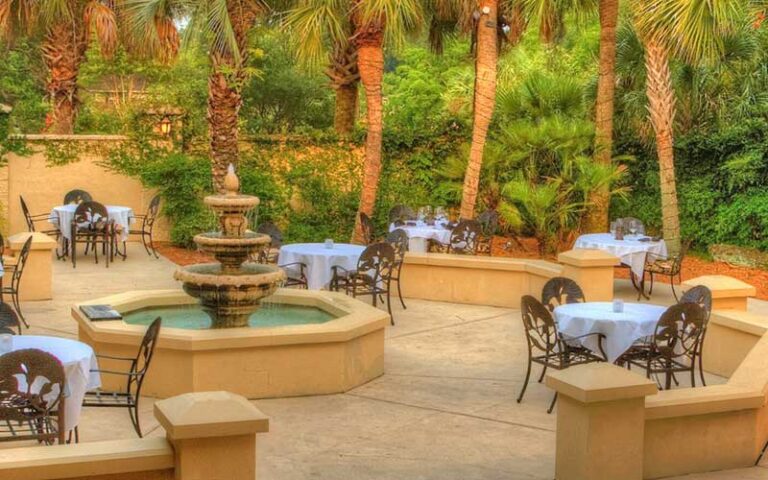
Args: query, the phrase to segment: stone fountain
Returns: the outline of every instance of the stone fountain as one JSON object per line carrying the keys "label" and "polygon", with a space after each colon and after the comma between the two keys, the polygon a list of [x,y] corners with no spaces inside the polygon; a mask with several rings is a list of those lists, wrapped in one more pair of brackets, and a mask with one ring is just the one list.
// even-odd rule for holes
{"label": "stone fountain", "polygon": [[199,299],[203,308],[212,320],[212,328],[224,328],[247,327],[249,318],[259,307],[260,302],[263,298],[273,294],[286,277],[283,270],[275,266],[246,262],[250,256],[268,248],[271,240],[269,236],[248,230],[247,213],[259,205],[259,197],[239,194],[240,183],[231,164],[224,180],[224,194],[208,196],[203,200],[216,214],[221,231],[195,235],[194,240],[201,250],[213,254],[218,263],[195,264],[178,269],[173,277],[183,283],[183,288],[190,295]]}

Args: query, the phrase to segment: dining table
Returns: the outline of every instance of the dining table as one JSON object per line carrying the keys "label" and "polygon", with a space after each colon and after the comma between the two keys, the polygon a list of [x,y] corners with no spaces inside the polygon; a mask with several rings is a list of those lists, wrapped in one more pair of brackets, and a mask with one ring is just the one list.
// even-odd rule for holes
{"label": "dining table", "polygon": [[278,259],[278,265],[287,265],[295,263],[302,263],[306,265],[306,273],[308,288],[312,290],[319,290],[328,287],[333,277],[332,267],[338,266],[348,270],[356,270],[359,258],[366,247],[359,245],[340,243],[327,244],[323,243],[301,243],[283,245],[280,249]]}
{"label": "dining table", "polygon": [[38,349],[46,352],[57,358],[63,365],[66,381],[64,396],[64,423],[65,431],[70,431],[79,425],[83,400],[87,391],[101,387],[101,382],[97,359],[92,347],[76,340],[58,337],[29,335],[18,335],[12,337],[12,344],[11,351],[26,349]]}
{"label": "dining table", "polygon": [[397,229],[402,229],[407,233],[409,240],[409,251],[412,252],[426,253],[428,249],[428,244],[429,240],[434,240],[443,244],[449,244],[452,231],[448,226],[448,221],[436,221],[430,224],[423,221],[409,221],[402,225],[390,224],[389,231],[391,232]]}
{"label": "dining table", "polygon": [[[49,222],[57,227],[61,233],[62,237],[71,242],[71,225],[76,210],[79,204],[73,204],[54,206],[49,217]],[[109,220],[113,220],[115,224],[121,226],[121,241],[128,241],[130,226],[134,219],[134,213],[131,207],[115,205],[105,205],[108,214]]]}
{"label": "dining table", "polygon": [[[640,303],[623,303],[620,311],[614,311],[614,302],[586,302],[558,305],[554,310],[554,317],[560,334],[567,342],[569,338],[599,355],[605,354],[606,360],[613,363],[637,341],[653,335],[659,320],[668,307],[659,305]],[[589,334],[602,334],[602,341],[598,335]]]}
{"label": "dining table", "polygon": [[574,245],[575,249],[599,249],[612,254],[620,259],[622,264],[629,266],[632,272],[638,279],[642,279],[644,275],[645,265],[648,254],[661,258],[666,258],[668,254],[666,243],[662,240],[656,240],[644,235],[624,235],[624,239],[616,239],[612,233],[596,233],[594,234],[585,234],[578,237]]}

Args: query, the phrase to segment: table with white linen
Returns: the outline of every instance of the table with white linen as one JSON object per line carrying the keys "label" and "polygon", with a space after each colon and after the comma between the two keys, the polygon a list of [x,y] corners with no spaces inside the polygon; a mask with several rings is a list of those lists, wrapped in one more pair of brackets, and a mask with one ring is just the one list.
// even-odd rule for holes
{"label": "table with white linen", "polygon": [[332,266],[339,266],[348,270],[355,270],[360,256],[364,250],[364,246],[348,244],[334,244],[332,248],[327,248],[324,243],[305,243],[284,245],[280,249],[278,260],[278,265],[285,265],[293,263],[304,263],[307,267],[306,272],[309,289],[318,290],[327,286],[332,281]]}
{"label": "table with white linen", "polygon": [[58,337],[23,335],[13,337],[13,351],[24,349],[38,349],[46,352],[56,357],[63,365],[66,379],[65,398],[65,428],[68,432],[78,425],[83,401],[86,391],[101,387],[100,373],[92,371],[98,369],[97,359],[92,348],[87,344],[77,341]]}
{"label": "table with white linen", "polygon": [[642,235],[625,235],[623,240],[617,240],[612,233],[598,233],[596,234],[587,234],[579,236],[574,245],[574,248],[585,249],[599,249],[610,253],[620,258],[622,263],[629,266],[632,272],[639,278],[643,278],[644,271],[647,254],[652,254],[661,258],[666,258],[667,254],[667,248],[664,240],[656,241],[642,241],[639,239],[650,238]]}
{"label": "table with white linen", "polygon": [[391,232],[397,229],[402,229],[408,234],[409,240],[409,251],[423,253],[427,252],[428,241],[431,239],[447,245],[450,241],[452,231],[444,226],[444,223],[438,222],[433,225],[427,225],[425,222],[419,221],[412,225],[407,224],[399,226],[391,224],[389,230]]}
{"label": "table with white linen", "polygon": [[[63,238],[71,241],[71,223],[78,205],[76,204],[71,204],[54,207],[51,213],[49,221],[57,227],[61,233]],[[122,228],[122,241],[127,241],[129,234],[130,225],[134,218],[133,208],[124,206],[106,205],[108,218],[113,221]]]}
{"label": "table with white linen", "polygon": [[[590,334],[597,333],[604,335],[602,342],[603,349],[609,362],[614,362],[623,353],[632,346],[635,341],[654,334],[656,326],[666,307],[652,304],[625,303],[622,312],[614,312],[612,302],[586,302],[561,305],[555,308],[554,315],[560,334],[565,338],[575,338]],[[598,335],[591,335],[575,341],[596,353],[601,354]]]}

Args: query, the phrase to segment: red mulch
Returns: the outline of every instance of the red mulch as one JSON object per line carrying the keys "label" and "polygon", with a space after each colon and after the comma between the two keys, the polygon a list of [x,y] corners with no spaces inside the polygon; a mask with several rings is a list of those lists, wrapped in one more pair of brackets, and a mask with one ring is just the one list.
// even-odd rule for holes
{"label": "red mulch", "polygon": [[[757,298],[768,300],[768,271],[754,268],[732,266],[722,262],[714,262],[690,255],[683,261],[683,280],[705,275],[727,275],[741,280],[757,288]],[[492,252],[494,256],[522,258],[540,258],[538,251],[538,244],[534,238],[521,238],[514,240],[502,237],[495,237],[492,246]],[[202,252],[173,246],[169,244],[161,244],[157,246],[158,252],[173,262],[179,265],[187,265],[195,263],[204,263],[214,261],[213,257]],[[616,268],[616,278],[628,278],[628,270],[624,268]],[[657,281],[668,283],[668,279],[661,277]],[[546,258],[548,260],[555,260],[555,256]]]}

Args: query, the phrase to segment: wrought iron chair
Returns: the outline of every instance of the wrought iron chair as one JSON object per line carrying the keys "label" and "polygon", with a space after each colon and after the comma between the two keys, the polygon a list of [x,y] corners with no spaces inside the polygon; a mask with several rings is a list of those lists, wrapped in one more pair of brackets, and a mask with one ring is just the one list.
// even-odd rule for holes
{"label": "wrought iron chair", "polygon": [[21,349],[0,356],[0,441],[11,441],[34,440],[45,444],[64,443],[64,416],[59,414],[64,409],[65,372],[62,365],[56,357],[46,352],[35,349]]}
{"label": "wrought iron chair", "polygon": [[405,255],[409,248],[409,238],[406,231],[398,228],[388,234],[386,241],[388,243],[394,248],[395,254],[395,263],[392,270],[391,281],[397,284],[398,297],[404,309],[407,309],[403,299],[401,288],[401,278]]}
{"label": "wrought iron chair", "polygon": [[[50,214],[46,213],[32,215],[25,201],[22,196],[19,197],[23,215],[29,232],[34,232],[38,231],[52,237],[57,240],[59,239],[60,233],[59,229],[57,228],[42,230],[37,230],[36,225],[37,223],[42,222],[51,223],[52,218]],[[56,222],[55,218],[53,222]]]}
{"label": "wrought iron chair", "polygon": [[388,216],[390,224],[397,222],[403,222],[411,220],[415,220],[416,216],[414,212],[410,207],[403,205],[394,205],[390,210]]}
{"label": "wrought iron chair", "polygon": [[[138,229],[129,229],[129,235],[140,235],[142,243],[148,255],[152,256],[153,254],[156,258],[160,258],[154,246],[153,236],[154,226],[159,214],[159,210],[161,199],[160,195],[155,195],[150,202],[147,212],[143,214],[134,215],[134,219],[141,221],[141,227]],[[125,241],[124,244],[125,249]]]}
{"label": "wrought iron chair", "polygon": [[700,377],[703,386],[706,386],[706,382],[703,367],[703,350],[708,324],[711,316],[712,308],[712,292],[707,286],[700,285],[692,288],[684,293],[680,299],[679,303],[691,303],[699,305],[705,311],[706,315],[702,330],[701,337],[700,346],[698,354]]}
{"label": "wrought iron chair", "polygon": [[0,303],[0,333],[22,334],[21,325],[17,312],[7,303]]}
{"label": "wrought iron chair", "polygon": [[491,255],[493,237],[495,236],[498,231],[499,225],[499,213],[493,210],[488,210],[478,215],[477,220],[480,225],[480,236],[478,242],[478,254],[484,254]]}
{"label": "wrought iron chair", "polygon": [[109,268],[109,262],[113,252],[114,222],[108,219],[108,212],[105,206],[97,202],[83,202],[76,208],[70,227],[71,234],[70,247],[73,268],[76,268],[77,254],[77,243],[85,243],[87,248],[91,248],[94,254],[95,263],[99,263],[97,246],[101,245],[105,260],[106,267]]}
{"label": "wrought iron chair", "polygon": [[546,282],[542,290],[542,302],[552,313],[556,307],[564,304],[583,303],[586,301],[585,296],[580,286],[573,279],[562,277],[554,277]]}
{"label": "wrought iron chair", "polygon": [[80,189],[75,189],[66,193],[64,197],[64,205],[75,204],[80,204],[80,203],[93,201],[91,194],[84,190]]}
{"label": "wrought iron chair", "polygon": [[652,295],[655,275],[669,276],[671,287],[675,300],[678,300],[678,295],[675,289],[675,276],[678,280],[678,283],[682,283],[682,263],[692,242],[688,241],[683,243],[679,252],[675,255],[668,257],[661,257],[648,252],[646,259],[644,275],[648,274],[650,282],[648,296]]}
{"label": "wrought iron chair", "polygon": [[381,242],[370,245],[362,252],[355,270],[347,270],[340,266],[332,266],[332,272],[331,289],[335,291],[343,290],[349,295],[354,297],[371,295],[373,307],[377,306],[378,297],[386,296],[387,307],[391,320],[391,324],[394,325],[394,319],[392,314],[390,293],[391,279],[395,263],[395,249],[388,243]]}
{"label": "wrought iron chair", "polygon": [[[150,366],[161,327],[162,320],[158,317],[149,326],[142,340],[135,358],[97,355],[97,358],[117,362],[123,362],[131,365],[127,371],[104,370],[96,370],[103,375],[116,375],[126,378],[126,390],[112,392],[99,390],[87,392],[83,402],[83,407],[127,408],[134,428],[139,437],[143,436],[140,425],[139,410],[141,391],[145,376]],[[79,431],[75,428],[76,441],[79,441]]]}
{"label": "wrought iron chair", "polygon": [[462,254],[473,255],[477,255],[478,244],[481,234],[481,227],[479,222],[475,220],[462,220],[452,229],[449,243],[445,244],[433,239],[429,239],[428,250],[432,252]]}
{"label": "wrought iron chair", "polygon": [[363,212],[360,212],[359,215],[361,232],[363,236],[363,240],[366,245],[371,245],[374,241],[374,227],[373,223],[371,219],[368,215]]}
{"label": "wrought iron chair", "polygon": [[[279,250],[283,243],[283,234],[277,226],[269,222],[265,222],[257,228],[257,232],[271,236],[271,242],[268,248],[257,253],[254,260],[258,263],[271,264],[277,265],[279,258]],[[307,268],[307,264],[300,262],[289,263],[277,266],[281,268],[285,271],[287,277],[284,286],[289,287],[295,286],[301,288],[308,289]]]}
{"label": "wrought iron chair", "polygon": [[648,345],[634,346],[622,355],[616,362],[620,365],[625,365],[629,368],[637,366],[645,370],[647,378],[658,375],[665,375],[663,389],[670,389],[676,373],[690,372],[692,387],[695,387],[695,371],[700,351],[702,335],[707,314],[703,308],[695,303],[678,303],[668,308],[661,317]]}
{"label": "wrought iron chair", "polygon": [[21,279],[22,280],[31,247],[32,237],[30,236],[23,245],[18,257],[17,263],[12,272],[10,285],[3,285],[3,278],[0,278],[0,303],[4,303],[4,297],[6,294],[11,296],[13,306],[26,328],[30,328],[21,311],[19,296]]}
{"label": "wrought iron chair", "polygon": [[[534,363],[544,366],[539,382],[543,378],[548,368],[560,370],[577,365],[604,361],[605,356],[597,355],[585,347],[575,345],[572,341],[591,336],[597,336],[601,339],[601,334],[595,333],[577,337],[562,338],[558,331],[556,323],[549,310],[538,300],[530,295],[522,296],[521,302],[522,318],[528,350],[528,361],[526,374],[522,389],[517,399],[517,403],[521,403],[530,378],[532,364]],[[551,414],[557,399],[557,394],[555,394],[547,411]]]}

